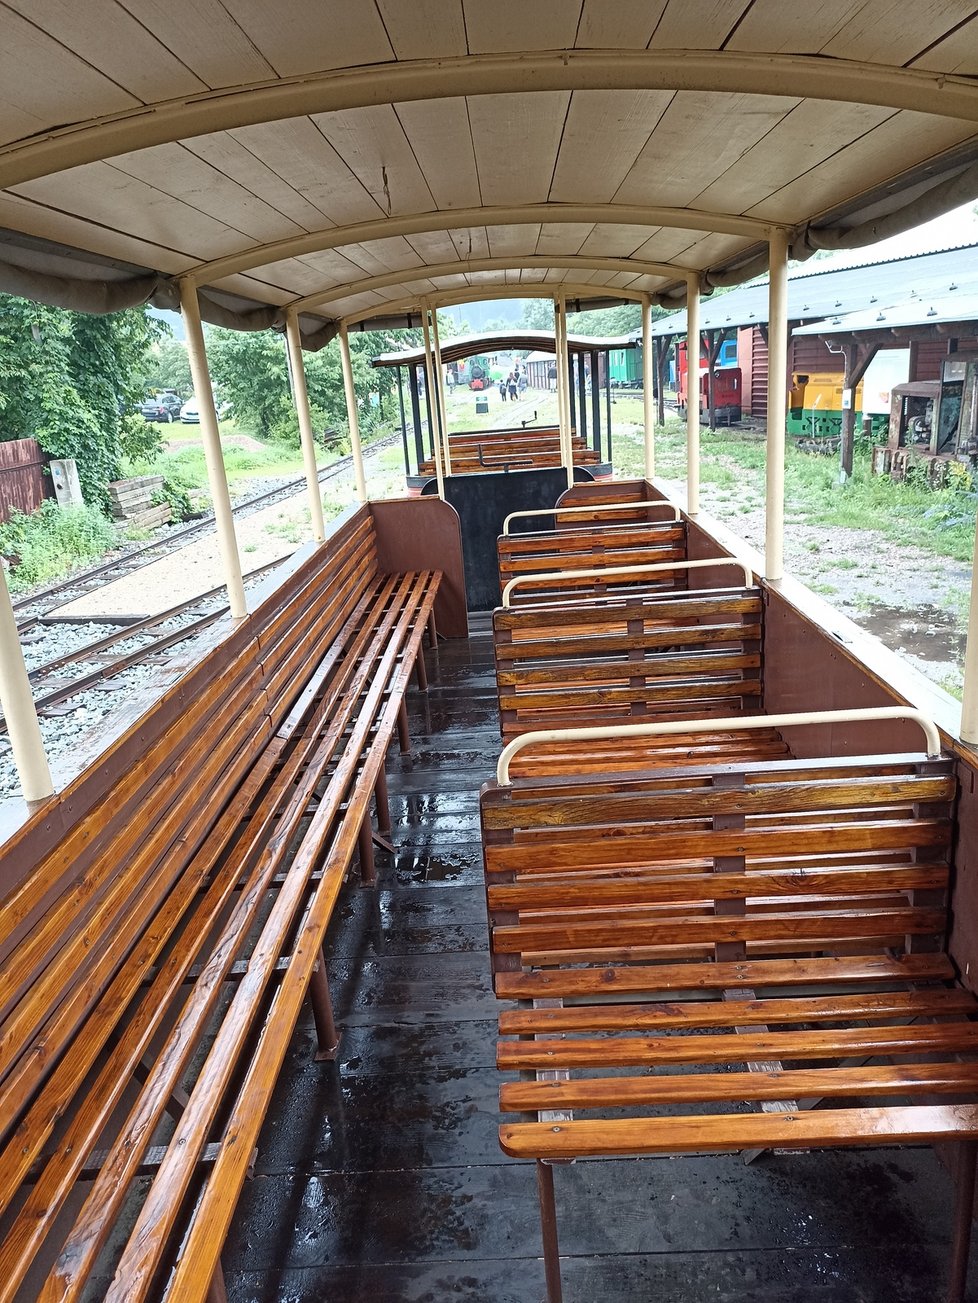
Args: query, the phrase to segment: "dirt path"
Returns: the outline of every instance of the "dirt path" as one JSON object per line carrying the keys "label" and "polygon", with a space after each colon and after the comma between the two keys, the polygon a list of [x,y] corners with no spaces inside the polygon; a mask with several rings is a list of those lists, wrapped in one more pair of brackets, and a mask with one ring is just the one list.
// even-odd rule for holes
{"label": "dirt path", "polygon": [[[930,679],[956,695],[960,695],[971,573],[969,565],[940,557],[912,545],[900,545],[877,529],[816,526],[792,519],[789,508],[785,530],[785,569],[885,644],[901,654]],[[716,517],[762,553],[764,548],[764,512],[751,485],[724,487],[705,482],[701,487],[702,510]],[[665,481],[674,491],[685,490],[683,481]]]}

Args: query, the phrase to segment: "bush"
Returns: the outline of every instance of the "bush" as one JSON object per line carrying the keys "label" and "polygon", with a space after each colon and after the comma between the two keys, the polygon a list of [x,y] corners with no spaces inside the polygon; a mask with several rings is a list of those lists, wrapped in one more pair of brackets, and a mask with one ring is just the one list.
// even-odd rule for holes
{"label": "bush", "polygon": [[33,514],[14,513],[8,523],[0,525],[0,552],[11,560],[10,588],[14,591],[57,577],[86,562],[96,559],[117,541],[116,529],[101,512],[89,506],[62,508],[52,500],[48,500]]}
{"label": "bush", "polygon": [[152,495],[152,505],[169,505],[172,521],[177,522],[187,519],[193,512],[193,507],[187,487],[176,478],[165,475],[162,487]]}

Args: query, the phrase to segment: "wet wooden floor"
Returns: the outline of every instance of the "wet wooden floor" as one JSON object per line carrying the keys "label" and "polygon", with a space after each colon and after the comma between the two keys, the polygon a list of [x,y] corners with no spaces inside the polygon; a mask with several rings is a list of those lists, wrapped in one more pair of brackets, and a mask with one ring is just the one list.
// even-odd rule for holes
{"label": "wet wooden floor", "polygon": [[[490,989],[478,822],[478,787],[491,775],[499,748],[487,626],[483,620],[467,643],[446,643],[429,659],[429,700],[411,693],[412,755],[392,758],[390,784],[396,855],[378,853],[379,889],[372,894],[348,885],[329,943],[330,974],[344,1038],[337,1064],[315,1063],[311,1020],[296,1035],[260,1145],[254,1177],[245,1188],[224,1257],[230,1303],[537,1303],[544,1295],[533,1167],[507,1159],[499,1149],[494,1034],[497,1005]],[[556,1170],[556,1185],[566,1303],[703,1303],[935,1303],[942,1295],[951,1211],[951,1183],[929,1148],[767,1156],[747,1168],[739,1156],[588,1162]]]}

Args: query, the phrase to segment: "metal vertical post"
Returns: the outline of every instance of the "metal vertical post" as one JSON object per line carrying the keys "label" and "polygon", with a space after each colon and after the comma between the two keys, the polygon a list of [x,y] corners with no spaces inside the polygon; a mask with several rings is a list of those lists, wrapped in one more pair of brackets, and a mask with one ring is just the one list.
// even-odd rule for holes
{"label": "metal vertical post", "polygon": [[359,430],[358,411],[347,328],[345,322],[341,322],[338,334],[351,445],[357,496],[361,503],[367,501],[367,493]]}
{"label": "metal vertical post", "polygon": [[0,697],[14,760],[25,801],[32,802],[43,800],[53,794],[53,785],[35,708],[29,679],[19,638],[4,571],[0,564]]}
{"label": "metal vertical post", "polygon": [[418,364],[412,363],[409,368],[408,372],[416,455],[419,475],[421,464],[424,459],[424,451],[419,393],[418,386]]}
{"label": "metal vertical post", "polygon": [[568,350],[567,356],[568,382],[569,426],[570,437],[573,442],[573,436],[581,433],[577,413],[576,390],[576,378],[575,355]]}
{"label": "metal vertical post", "polygon": [[439,428],[444,461],[444,474],[451,476],[452,469],[444,371],[441,358],[439,333],[437,319],[437,309],[431,309],[433,359],[436,381],[436,396],[439,412]]}
{"label": "metal vertical post", "polygon": [[399,411],[406,476],[411,474],[409,447],[407,434],[406,414],[403,387],[403,376],[401,367],[397,365],[396,370],[398,391]]}
{"label": "metal vertical post", "polygon": [[787,272],[788,246],[785,231],[772,230],[769,240],[769,266],[768,361],[766,487],[765,574],[768,581],[778,581],[783,577],[785,447],[786,435],[787,365]]}
{"label": "metal vertical post", "polygon": [[317,543],[325,540],[325,528],[310,408],[305,374],[298,315],[294,309],[290,308],[286,312],[286,340],[292,386],[293,399],[296,409],[300,435],[300,442],[308,491],[313,538]]}
{"label": "metal vertical post", "polygon": [[700,373],[699,278],[697,273],[689,273],[687,277],[687,407],[686,415],[687,435],[687,512],[691,517],[699,513],[700,434]]}
{"label": "metal vertical post", "polygon": [[588,428],[586,408],[586,383],[584,357],[583,353],[578,352],[576,356],[578,395],[579,432],[586,448],[588,441]]}
{"label": "metal vertical post", "polygon": [[641,303],[642,309],[642,349],[644,432],[645,469],[645,479],[651,483],[655,473],[655,431],[653,407],[654,391],[653,346],[651,332],[652,319],[651,314],[652,304],[650,295],[643,295]]}
{"label": "metal vertical post", "polygon": [[601,461],[601,430],[600,407],[599,369],[597,349],[589,352],[591,388],[592,445],[598,456],[598,460]]}
{"label": "metal vertical post", "polygon": [[574,477],[570,423],[568,362],[566,340],[566,306],[563,295],[559,293],[554,298],[555,312],[555,337],[559,426],[562,463],[566,471],[568,488],[574,484]]}
{"label": "metal vertical post", "polygon": [[247,614],[240,561],[224,464],[217,415],[209,373],[196,288],[190,281],[181,280],[179,285],[181,309],[186,331],[188,356],[195,396],[197,400],[204,453],[231,619],[241,619]]}
{"label": "metal vertical post", "polygon": [[[437,410],[437,401],[429,397],[429,424],[432,435],[432,444],[438,496],[444,500],[445,494],[443,468],[442,469],[440,431]],[[426,390],[430,397],[434,392],[434,374],[429,313],[427,304],[423,304],[423,330],[425,357]]]}

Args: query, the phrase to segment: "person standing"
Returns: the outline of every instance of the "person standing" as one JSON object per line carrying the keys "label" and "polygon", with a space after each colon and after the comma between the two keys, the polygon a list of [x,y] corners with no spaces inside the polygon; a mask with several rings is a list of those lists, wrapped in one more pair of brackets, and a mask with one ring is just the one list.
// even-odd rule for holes
{"label": "person standing", "polygon": [[507,383],[509,397],[511,402],[516,402],[518,394],[518,384],[515,372],[510,372]]}
{"label": "person standing", "polygon": [[505,402],[507,398],[507,383],[505,379],[501,377],[498,383],[499,393],[502,401]]}

